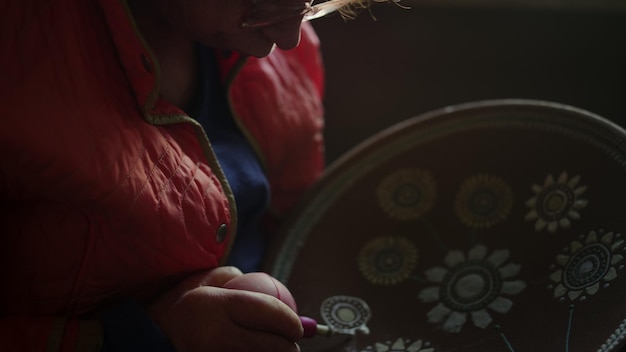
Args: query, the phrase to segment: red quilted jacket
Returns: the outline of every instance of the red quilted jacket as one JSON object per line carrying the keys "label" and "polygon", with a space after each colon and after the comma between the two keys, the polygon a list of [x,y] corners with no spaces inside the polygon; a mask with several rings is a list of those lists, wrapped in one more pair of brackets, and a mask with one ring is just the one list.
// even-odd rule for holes
{"label": "red quilted jacket", "polygon": [[[159,293],[156,289],[192,272],[217,266],[228,251],[237,224],[233,199],[203,129],[181,110],[158,97],[159,67],[144,44],[121,0],[0,0],[3,27],[0,36],[0,253],[2,288],[0,292],[0,350],[43,350],[49,347],[73,348],[80,318],[88,315],[118,296],[132,296],[141,300]],[[219,58],[233,113],[245,134],[259,154],[270,182],[272,215],[283,215],[322,172],[322,72],[317,39],[310,26],[304,25],[300,47],[290,51],[275,50],[268,58],[243,60],[235,54]],[[69,318],[67,325],[59,324],[60,318]]]}

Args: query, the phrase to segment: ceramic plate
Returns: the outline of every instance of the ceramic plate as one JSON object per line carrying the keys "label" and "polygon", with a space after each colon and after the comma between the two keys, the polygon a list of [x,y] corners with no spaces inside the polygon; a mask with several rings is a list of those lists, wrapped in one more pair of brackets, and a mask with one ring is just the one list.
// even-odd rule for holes
{"label": "ceramic plate", "polygon": [[621,128],[596,115],[572,107],[540,101],[505,100],[481,102],[450,107],[411,119],[373,136],[335,162],[291,218],[274,248],[267,269],[293,292],[302,315],[308,315],[354,337],[317,338],[302,343],[304,351],[449,352],[457,351],[554,352],[620,351],[626,330],[626,274],[624,267],[626,224],[626,133]]}

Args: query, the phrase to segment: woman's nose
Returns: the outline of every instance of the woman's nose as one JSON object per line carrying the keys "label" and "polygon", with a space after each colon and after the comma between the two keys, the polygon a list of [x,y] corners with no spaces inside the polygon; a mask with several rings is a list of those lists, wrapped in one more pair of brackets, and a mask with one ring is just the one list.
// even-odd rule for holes
{"label": "woman's nose", "polygon": [[302,17],[300,16],[261,28],[260,31],[267,37],[275,43],[278,48],[286,50],[291,49],[297,46],[300,40],[300,31],[302,23]]}
{"label": "woman's nose", "polygon": [[298,17],[301,19],[306,14],[312,11],[310,0],[253,0],[253,5],[242,15],[241,24],[242,28],[259,28],[268,26]]}

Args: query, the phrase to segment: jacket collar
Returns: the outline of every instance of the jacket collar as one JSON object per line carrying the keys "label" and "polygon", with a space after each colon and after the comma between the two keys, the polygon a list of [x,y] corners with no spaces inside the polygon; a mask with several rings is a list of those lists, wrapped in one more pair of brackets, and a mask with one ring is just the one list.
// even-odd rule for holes
{"label": "jacket collar", "polygon": [[[118,57],[133,91],[139,108],[145,120],[153,124],[166,124],[187,121],[191,119],[179,108],[159,97],[160,68],[155,56],[140,33],[125,0],[99,0],[106,21],[114,44],[117,50]],[[218,55],[218,63],[220,68],[222,80],[229,85],[245,61],[245,57],[235,52],[223,52]]]}
{"label": "jacket collar", "polygon": [[[159,95],[160,70],[157,60],[139,31],[125,0],[98,0],[103,11],[118,57],[135,96],[138,107],[143,117],[149,124],[160,125],[185,122],[195,126],[199,142],[204,152],[208,163],[214,171],[221,183],[229,203],[231,219],[229,242],[225,253],[220,264],[224,264],[236,233],[237,213],[233,194],[208,140],[199,123],[189,116],[179,108],[163,99]],[[236,75],[234,68],[240,67],[237,63],[243,61],[235,54],[222,59],[220,63],[223,72],[235,72],[231,74],[221,74],[224,79]]]}

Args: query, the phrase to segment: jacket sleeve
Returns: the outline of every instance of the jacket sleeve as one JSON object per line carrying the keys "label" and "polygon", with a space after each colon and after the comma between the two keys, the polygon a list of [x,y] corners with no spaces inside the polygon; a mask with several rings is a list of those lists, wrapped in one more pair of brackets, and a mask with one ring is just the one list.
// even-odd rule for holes
{"label": "jacket sleeve", "polygon": [[101,351],[103,342],[103,332],[102,325],[97,320],[85,320],[67,319],[56,317],[43,317],[12,316],[0,318],[0,346],[7,351]]}

